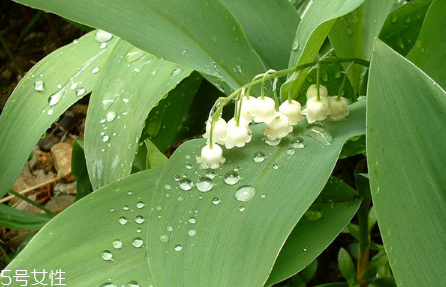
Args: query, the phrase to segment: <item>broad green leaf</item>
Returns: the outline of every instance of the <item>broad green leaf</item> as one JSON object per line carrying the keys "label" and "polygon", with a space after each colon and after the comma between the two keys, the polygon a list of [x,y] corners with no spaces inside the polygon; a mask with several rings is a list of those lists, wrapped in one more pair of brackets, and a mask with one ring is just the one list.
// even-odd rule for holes
{"label": "broad green leaf", "polygon": [[389,14],[378,37],[393,49],[402,55],[406,56],[413,47],[417,40],[425,17],[427,11],[433,0],[417,0],[408,2]]}
{"label": "broad green leaf", "polygon": [[[103,286],[107,282],[122,286],[134,281],[143,286],[148,286],[153,283],[144,249],[147,243],[143,242],[143,247],[138,248],[131,245],[135,238],[141,238],[144,242],[144,234],[152,229],[147,221],[148,205],[161,169],[151,169],[146,171],[133,175],[98,190],[80,200],[65,210],[44,226],[28,245],[4,270],[12,270],[4,273],[5,277],[15,275],[15,270],[27,270],[31,276],[28,280],[28,287],[33,283],[32,270],[42,272],[44,268],[47,272],[58,270],[64,271],[62,283],[68,286]],[[109,261],[102,258],[104,251],[110,251],[112,257]],[[49,274],[46,274],[44,282],[50,286]],[[142,216],[145,221],[140,223],[136,222],[137,216]],[[0,281],[5,284],[10,280],[3,277]],[[37,278],[42,279],[42,274],[37,274]],[[13,277],[12,282],[19,284]]]}
{"label": "broad green leaf", "polygon": [[50,215],[35,214],[19,210],[16,209],[4,204],[0,204],[0,226],[16,230],[38,230],[43,226],[51,219]]}
{"label": "broad green leaf", "polygon": [[306,212],[305,215],[293,229],[281,251],[276,261],[273,269],[265,285],[269,286],[281,281],[295,274],[304,268],[314,260],[336,237],[345,227],[354,215],[358,208],[361,201],[357,197],[357,193],[350,187],[338,179],[332,177],[327,183],[320,195],[312,205]]}
{"label": "broad green leaf", "polygon": [[[446,65],[438,65],[446,59],[446,42],[444,38],[444,31],[443,29],[446,25],[446,17],[444,17],[446,10],[446,2],[444,1],[434,0],[431,5],[426,15],[419,37],[414,46],[408,55],[407,58],[415,64],[437,82],[444,90],[446,87]],[[418,15],[414,16],[412,17],[418,17]]]}
{"label": "broad green leaf", "polygon": [[[369,60],[372,52],[374,38],[377,37],[385,20],[393,5],[394,1],[384,0],[366,0],[362,5],[347,15],[340,17],[333,26],[330,32],[329,37],[338,57],[346,58],[351,57],[360,58]],[[359,94],[361,80],[361,76],[364,71],[364,67],[355,64],[351,69],[349,74],[351,82],[356,94]],[[343,66],[346,68],[348,63]]]}
{"label": "broad green leaf", "polygon": [[[225,81],[234,89],[245,83],[250,81],[252,77],[266,70],[261,61],[250,45],[240,25],[227,8],[219,1],[197,1],[193,0],[177,1],[151,0],[122,0],[111,3],[107,0],[90,1],[86,0],[67,1],[49,0],[18,0],[17,2],[54,13],[77,22],[105,30],[126,40],[135,46],[163,59],[186,66]],[[238,66],[242,67],[243,73],[239,72]]]}
{"label": "broad green leaf", "polygon": [[[314,61],[318,54],[320,48],[337,18],[349,13],[361,5],[364,0],[338,0],[330,1],[330,6],[324,1],[319,0],[312,4],[297,28],[292,46],[289,62],[289,67]],[[289,91],[293,94],[298,93],[305,81],[305,77],[309,69],[305,69],[299,77],[294,81],[292,77],[288,78],[288,82],[281,87],[281,96],[286,97]]]}
{"label": "broad green leaf", "polygon": [[103,73],[102,80],[92,94],[89,104],[85,129],[85,153],[89,174],[93,188],[95,189],[122,178],[130,174],[135,152],[145,119],[151,108],[175,86],[192,72],[191,69],[158,59],[122,40],[118,40],[113,48],[105,65],[99,73]]}
{"label": "broad green leaf", "polygon": [[[280,250],[290,232],[319,194],[328,179],[346,139],[365,132],[364,111],[364,102],[359,102],[352,106],[350,115],[344,122],[327,122],[325,128],[311,127],[302,136],[307,146],[301,149],[292,149],[290,145],[291,138],[296,137],[303,124],[289,137],[276,147],[267,146],[262,140],[263,134],[259,131],[265,127],[261,124],[253,127],[253,140],[243,148],[237,149],[225,150],[226,161],[221,170],[216,170],[214,176],[199,168],[195,158],[200,153],[200,149],[205,143],[205,139],[189,141],[178,148],[164,168],[151,202],[149,220],[155,224],[150,228],[155,232],[147,234],[147,242],[154,242],[147,246],[149,264],[156,286],[176,286],[180,281],[183,286],[261,286],[265,283]],[[237,190],[242,187],[255,189],[255,196],[247,202],[237,201],[235,195]],[[240,176],[238,183],[229,186],[224,180],[228,172],[234,172],[234,168]],[[213,188],[207,192],[208,185],[198,180],[206,174],[213,177]],[[328,129],[334,139],[330,146],[314,129],[318,130],[329,139]],[[256,152],[262,152],[266,155],[263,162],[253,161]]]}
{"label": "broad green leaf", "polygon": [[[433,80],[411,63],[377,39],[370,70],[368,93],[367,128],[367,148],[369,172],[372,196],[382,237],[397,284],[412,286],[442,286],[446,281],[444,272],[446,265],[444,258],[446,251],[446,230],[443,225],[446,220],[446,170],[444,166],[446,155],[438,144],[445,142],[444,123],[446,119],[446,93]],[[419,111],[421,116],[414,116],[414,111]]]}
{"label": "broad green leaf", "polygon": [[244,31],[252,47],[263,61],[266,67],[277,70],[287,68],[289,57],[289,53],[294,37],[296,29],[300,21],[300,17],[295,9],[289,1],[274,0],[270,1],[260,1],[262,2],[247,0],[220,0],[231,12],[237,19]]}
{"label": "broad green leaf", "polygon": [[0,177],[0,197],[6,193],[19,175],[28,158],[29,154],[40,138],[56,119],[70,106],[92,90],[100,76],[91,72],[96,68],[101,69],[105,59],[109,52],[109,48],[114,42],[116,37],[106,42],[107,47],[101,48],[99,43],[95,40],[95,31],[70,44],[55,51],[46,57],[32,68],[22,80],[11,95],[0,117],[0,134],[2,138],[0,142]]}

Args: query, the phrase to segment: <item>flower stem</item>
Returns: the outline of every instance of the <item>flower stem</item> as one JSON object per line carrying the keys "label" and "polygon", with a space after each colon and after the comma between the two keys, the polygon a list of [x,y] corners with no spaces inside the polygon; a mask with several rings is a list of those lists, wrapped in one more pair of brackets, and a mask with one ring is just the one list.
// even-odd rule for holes
{"label": "flower stem", "polygon": [[344,77],[342,83],[338,92],[337,100],[339,101],[341,97],[342,92],[343,92],[346,80],[348,76],[348,74],[350,70],[354,63],[355,62],[351,62],[347,68],[344,72]]}
{"label": "flower stem", "polygon": [[316,65],[317,73],[316,81],[317,95],[317,101],[320,101],[320,66],[319,61]]}

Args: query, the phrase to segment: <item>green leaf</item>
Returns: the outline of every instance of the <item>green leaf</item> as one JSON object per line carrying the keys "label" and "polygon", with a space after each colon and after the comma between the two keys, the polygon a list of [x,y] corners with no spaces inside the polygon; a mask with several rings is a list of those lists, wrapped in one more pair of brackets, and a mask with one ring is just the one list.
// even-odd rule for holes
{"label": "green leaf", "polygon": [[338,254],[338,262],[339,268],[343,276],[347,281],[350,287],[354,286],[358,286],[356,270],[353,262],[350,256],[346,250],[342,248],[341,248]]}
{"label": "green leaf", "polygon": [[[99,43],[94,40],[95,36],[94,32],[86,35],[75,42],[59,49],[46,57],[32,68],[20,82],[10,97],[0,117],[0,133],[3,139],[0,143],[0,177],[0,197],[6,193],[19,175],[28,159],[29,154],[42,135],[61,114],[70,106],[92,90],[98,79],[98,75],[90,73],[95,67],[102,68],[105,59],[110,51],[108,47],[101,49]],[[107,42],[108,46],[114,43],[115,37]],[[40,80],[43,85],[43,91],[39,91]],[[34,89],[37,85],[38,90]]]}
{"label": "green leaf", "polygon": [[[315,259],[336,237],[345,227],[354,215],[358,208],[361,201],[356,198],[357,194],[352,188],[335,177],[331,177],[318,198],[307,211],[305,215],[293,229],[281,251],[276,261],[273,269],[265,286],[270,286],[291,276],[303,269]],[[314,214],[321,216],[315,216]]]}
{"label": "green leaf", "polygon": [[[151,0],[141,1],[137,0],[115,1],[111,4],[109,0],[100,0],[92,2],[88,0],[65,1],[51,0],[46,1],[38,0],[20,0],[16,2],[54,13],[77,22],[105,30],[126,40],[135,46],[163,59],[189,67],[200,72],[214,76],[225,81],[234,89],[247,82],[255,75],[264,72],[265,68],[261,61],[248,42],[242,29],[237,21],[226,7],[219,1],[197,1],[193,0],[177,1]],[[242,67],[242,73],[239,72],[238,66]]]}
{"label": "green leaf", "polygon": [[73,176],[75,176],[76,180],[76,201],[87,195],[93,191],[93,190],[88,174],[86,161],[84,151],[84,146],[82,141],[76,139],[73,144],[71,168]]}
{"label": "green leaf", "polygon": [[85,154],[88,159],[87,165],[91,182],[94,189],[124,177],[130,174],[135,152],[145,119],[151,108],[182,80],[190,74],[192,70],[154,57],[122,40],[118,40],[100,73],[103,73],[102,80],[93,92],[90,100],[85,129]]}
{"label": "green leaf", "polygon": [[[60,270],[64,272],[61,283],[70,286],[102,286],[112,278],[112,282],[118,286],[122,286],[134,281],[143,286],[148,286],[153,283],[144,249],[146,242],[140,249],[131,245],[135,238],[144,238],[144,234],[151,231],[147,219],[148,205],[161,169],[151,169],[128,177],[98,190],[80,200],[65,210],[44,226],[28,245],[5,269],[12,271],[3,275],[15,276],[15,270],[28,270],[29,275],[34,270],[39,271]],[[108,261],[102,259],[102,253],[107,250],[112,253],[112,259]],[[134,221],[139,214],[146,220],[140,224]],[[42,283],[51,284],[47,273]],[[119,223],[122,216],[128,220],[126,224]],[[0,282],[7,283],[9,279],[3,277]],[[117,239],[122,243],[122,248],[118,245]],[[33,284],[31,276],[28,282]],[[88,261],[88,269],[84,266]]]}
{"label": "green leaf", "polygon": [[378,37],[393,49],[402,55],[406,56],[410,51],[414,45],[418,37],[427,11],[433,0],[417,0],[408,2],[389,14]]}
{"label": "green leaf", "polygon": [[222,0],[221,2],[226,6],[237,19],[244,31],[252,47],[263,61],[266,67],[277,70],[287,68],[290,50],[294,37],[296,29],[300,21],[300,17],[295,9],[289,1],[271,0],[273,1],[261,1],[261,5],[258,1],[244,0]]}
{"label": "green leaf", "polygon": [[43,227],[51,218],[51,216],[46,214],[44,215],[39,214],[35,214],[19,210],[16,209],[4,204],[0,204],[0,226],[7,228],[18,230],[37,230]]}
{"label": "green leaf", "polygon": [[340,155],[340,159],[349,157],[360,154],[365,154],[366,150],[366,143],[365,136],[361,136],[353,138],[352,138],[347,141],[342,150]]}
{"label": "green leaf", "polygon": [[[446,142],[446,135],[443,130],[446,119],[446,94],[433,80],[411,63],[377,39],[371,65],[368,91],[367,130],[367,144],[368,164],[372,196],[383,240],[397,284],[413,286],[442,286],[445,280],[446,263],[443,256],[446,252],[446,231],[444,224],[446,217],[446,173],[444,166],[446,154],[439,149],[439,143]],[[423,116],[414,116],[414,111],[419,111]]]}
{"label": "green leaf", "polygon": [[[264,135],[259,131],[265,126],[259,125],[253,127],[253,140],[243,148],[225,151],[226,162],[220,170],[215,171],[214,185],[212,190],[202,193],[194,187],[188,191],[181,190],[180,185],[186,190],[189,186],[187,178],[197,185],[199,178],[207,173],[198,167],[195,159],[204,143],[205,139],[189,141],[176,150],[163,170],[150,205],[153,209],[149,217],[154,233],[148,234],[147,241],[155,243],[147,246],[150,267],[157,286],[174,286],[181,282],[186,286],[259,286],[264,284],[279,252],[289,234],[308,208],[314,201],[327,181],[336,161],[343,143],[349,137],[363,133],[365,129],[364,114],[364,102],[359,102],[351,107],[351,114],[345,121],[325,123],[333,138],[333,143],[329,145],[321,138],[309,130],[302,135],[306,144],[305,148],[288,151],[291,138],[295,137],[302,127],[297,127],[295,132],[276,147],[267,146],[261,139]],[[248,185],[255,189],[255,195],[249,202],[238,202],[235,197],[236,189]],[[227,172],[233,172],[235,167],[241,178],[237,185],[228,185],[224,181]],[[253,161],[255,152],[264,152],[266,159],[262,162]],[[160,242],[159,237],[169,235],[170,240],[165,243]],[[166,231],[169,226],[174,227],[172,232]]]}
{"label": "green leaf", "polygon": [[[372,52],[374,38],[377,37],[385,20],[393,5],[393,1],[383,0],[379,1],[373,0],[366,0],[362,5],[350,13],[339,18],[333,26],[329,34],[331,42],[336,52],[337,56],[342,58],[353,57],[369,60]],[[361,77],[364,72],[364,67],[355,64],[350,70],[349,76],[353,87],[356,93],[359,94],[361,82]],[[346,63],[345,68],[349,65]]]}
{"label": "green leaf", "polygon": [[151,168],[162,167],[166,164],[168,160],[166,156],[158,150],[156,146],[148,139],[144,140],[148,152],[147,157],[147,166]]}
{"label": "green leaf", "polygon": [[438,65],[442,63],[446,57],[446,42],[443,37],[444,33],[443,29],[446,25],[446,18],[443,16],[446,11],[446,2],[442,1],[434,0],[431,5],[426,15],[419,37],[414,46],[408,55],[407,58],[415,64],[437,82],[444,90],[446,87],[446,65]]}

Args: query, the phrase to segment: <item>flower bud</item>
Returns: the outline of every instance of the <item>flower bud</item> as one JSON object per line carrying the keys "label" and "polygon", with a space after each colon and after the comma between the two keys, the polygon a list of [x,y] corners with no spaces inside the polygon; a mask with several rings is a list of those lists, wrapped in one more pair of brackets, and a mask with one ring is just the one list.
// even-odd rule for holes
{"label": "flower bud", "polygon": [[349,113],[348,106],[348,101],[345,97],[340,97],[340,99],[337,99],[337,96],[331,96],[333,97],[328,97],[328,102],[331,113],[328,119],[333,121],[337,121],[342,120],[347,117]]}
{"label": "flower bud", "polygon": [[[315,84],[311,84],[313,85],[310,85],[306,93],[307,99],[309,99],[313,97],[317,97],[317,85]],[[319,91],[320,97],[326,97],[328,96],[328,92],[326,87],[322,85],[319,85]]]}
{"label": "flower bud", "polygon": [[301,120],[304,118],[301,113],[301,107],[300,103],[294,100],[286,100],[280,105],[279,110],[282,113],[288,117],[290,124],[291,125],[295,125]]}

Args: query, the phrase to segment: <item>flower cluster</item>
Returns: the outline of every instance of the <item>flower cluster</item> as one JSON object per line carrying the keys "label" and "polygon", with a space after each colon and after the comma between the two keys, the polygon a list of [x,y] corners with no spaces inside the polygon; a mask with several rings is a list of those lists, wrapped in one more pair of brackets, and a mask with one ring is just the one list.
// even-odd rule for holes
{"label": "flower cluster", "polygon": [[202,136],[207,139],[207,144],[202,148],[201,156],[196,158],[203,168],[218,169],[225,161],[222,149],[219,145],[225,145],[226,149],[231,149],[235,147],[242,147],[251,141],[252,132],[248,125],[253,122],[258,123],[265,123],[268,127],[262,131],[266,137],[266,142],[271,144],[279,141],[293,131],[293,126],[297,124],[306,117],[309,124],[316,121],[331,120],[343,120],[348,114],[348,103],[345,98],[336,96],[328,97],[328,92],[325,86],[319,85],[319,93],[316,85],[311,85],[307,91],[307,100],[305,108],[303,111],[300,103],[291,99],[285,100],[276,110],[276,101],[269,97],[240,96],[235,107],[235,116],[227,122],[220,116],[211,115],[206,124],[206,133]]}

